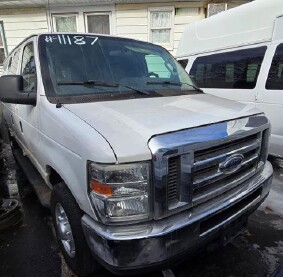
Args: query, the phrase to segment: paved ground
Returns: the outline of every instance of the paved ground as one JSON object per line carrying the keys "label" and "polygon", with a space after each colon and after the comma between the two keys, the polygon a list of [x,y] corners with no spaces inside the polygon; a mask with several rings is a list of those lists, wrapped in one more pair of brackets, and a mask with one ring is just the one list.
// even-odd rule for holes
{"label": "paved ground", "polygon": [[[72,276],[60,255],[54,236],[49,211],[41,207],[38,201],[32,192],[21,171],[18,169],[8,146],[4,145],[0,154],[0,194],[18,198],[22,202],[23,220],[21,225],[0,234],[0,276],[4,277],[9,276],[31,276],[35,277],[52,276]],[[251,217],[249,223],[249,232],[237,238],[233,243],[211,253],[205,252],[171,269],[176,277],[211,276],[235,277],[242,276],[271,276],[283,263],[283,169],[276,169],[271,194],[261,209],[255,212]],[[104,270],[95,276],[102,277],[112,277],[113,275]],[[154,272],[145,276],[162,276],[161,272]],[[283,273],[276,275],[282,277]]]}

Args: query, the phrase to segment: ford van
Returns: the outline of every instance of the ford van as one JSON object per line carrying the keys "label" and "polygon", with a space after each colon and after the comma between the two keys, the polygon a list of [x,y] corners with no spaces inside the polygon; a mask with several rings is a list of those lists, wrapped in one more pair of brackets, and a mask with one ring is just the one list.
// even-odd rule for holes
{"label": "ford van", "polygon": [[189,76],[174,58],[164,48],[148,43],[129,39],[92,34],[53,33],[37,35],[27,38],[9,54],[5,62],[5,75],[0,78],[0,98],[3,103],[4,117],[15,157],[23,169],[43,205],[50,208],[60,248],[69,267],[80,277],[98,271],[102,265],[114,273],[135,273],[155,268],[163,269],[212,243],[226,244],[236,235],[245,229],[248,217],[264,200],[268,194],[272,179],[273,170],[267,159],[270,124],[266,116],[252,105],[242,104],[203,93],[199,88],[194,86]]}

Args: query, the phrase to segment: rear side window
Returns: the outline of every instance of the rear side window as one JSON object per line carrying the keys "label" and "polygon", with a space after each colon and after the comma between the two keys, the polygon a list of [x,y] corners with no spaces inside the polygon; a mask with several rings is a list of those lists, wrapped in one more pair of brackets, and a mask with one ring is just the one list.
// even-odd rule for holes
{"label": "rear side window", "polygon": [[280,44],[277,48],[274,56],[272,62],[269,72],[266,84],[266,89],[271,90],[282,90],[283,88],[283,44]]}
{"label": "rear side window", "polygon": [[194,62],[189,74],[194,76],[195,80],[199,87],[206,88],[248,89],[253,89],[256,85],[257,79],[267,46],[255,48],[235,51],[199,57]]}

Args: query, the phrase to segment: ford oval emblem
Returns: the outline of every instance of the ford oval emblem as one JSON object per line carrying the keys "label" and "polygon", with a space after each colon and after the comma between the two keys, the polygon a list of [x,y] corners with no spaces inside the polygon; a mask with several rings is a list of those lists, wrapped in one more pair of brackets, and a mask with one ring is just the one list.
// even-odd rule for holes
{"label": "ford oval emblem", "polygon": [[235,172],[241,167],[244,156],[241,154],[235,154],[230,156],[225,160],[225,161],[219,164],[219,169],[225,174],[230,174]]}

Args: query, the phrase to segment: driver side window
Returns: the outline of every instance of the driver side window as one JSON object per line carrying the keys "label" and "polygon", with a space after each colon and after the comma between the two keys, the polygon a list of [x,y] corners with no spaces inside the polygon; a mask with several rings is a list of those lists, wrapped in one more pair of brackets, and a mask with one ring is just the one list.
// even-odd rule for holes
{"label": "driver side window", "polygon": [[21,73],[22,77],[23,75],[24,83],[24,91],[27,92],[35,92],[36,90],[36,68],[34,54],[34,50],[33,43],[29,43],[24,47],[22,60]]}

